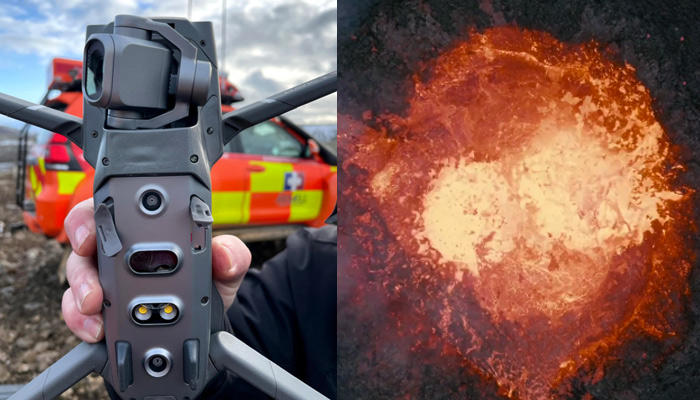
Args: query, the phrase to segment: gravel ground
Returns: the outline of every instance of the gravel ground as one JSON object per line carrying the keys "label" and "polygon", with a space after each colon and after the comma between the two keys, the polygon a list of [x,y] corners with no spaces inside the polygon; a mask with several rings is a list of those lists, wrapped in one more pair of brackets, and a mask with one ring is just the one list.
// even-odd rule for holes
{"label": "gravel ground", "polygon": [[[78,338],[71,334],[61,318],[61,299],[65,288],[59,283],[56,272],[62,253],[61,245],[57,242],[26,231],[11,233],[9,227],[13,224],[21,222],[21,211],[14,203],[14,174],[8,170],[0,172],[0,226],[4,227],[0,239],[0,384],[22,384],[28,382],[79,343]],[[89,377],[62,395],[59,399],[107,399],[100,377]]]}

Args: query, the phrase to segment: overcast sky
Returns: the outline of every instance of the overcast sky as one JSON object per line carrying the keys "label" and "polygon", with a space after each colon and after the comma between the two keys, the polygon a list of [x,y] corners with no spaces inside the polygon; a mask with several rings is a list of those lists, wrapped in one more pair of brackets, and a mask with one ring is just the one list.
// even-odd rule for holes
{"label": "overcast sky", "polygon": [[[222,0],[192,0],[192,20],[213,22],[216,36],[218,55],[231,81],[240,89],[247,101],[236,106],[258,100],[337,69],[337,8],[335,0],[227,0],[226,57],[222,61]],[[149,17],[158,16],[188,17],[188,0],[127,0],[117,1],[95,0],[0,0],[0,91],[33,102],[39,102],[46,91],[48,65],[53,57],[81,59],[87,24],[109,24],[117,14],[131,14]],[[289,113],[289,117],[299,124],[336,124],[336,94]],[[9,119],[0,116],[0,125],[9,125]]]}

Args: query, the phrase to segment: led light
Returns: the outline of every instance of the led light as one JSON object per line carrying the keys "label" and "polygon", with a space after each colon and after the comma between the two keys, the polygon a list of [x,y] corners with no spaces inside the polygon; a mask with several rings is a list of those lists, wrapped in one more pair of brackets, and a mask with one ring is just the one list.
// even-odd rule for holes
{"label": "led light", "polygon": [[171,304],[166,304],[160,311],[160,316],[163,320],[167,321],[171,321],[177,317],[177,308]]}
{"label": "led light", "polygon": [[135,318],[140,321],[144,321],[148,320],[152,316],[152,312],[150,308],[143,304],[139,304],[141,305],[136,306],[134,311],[133,313]]}

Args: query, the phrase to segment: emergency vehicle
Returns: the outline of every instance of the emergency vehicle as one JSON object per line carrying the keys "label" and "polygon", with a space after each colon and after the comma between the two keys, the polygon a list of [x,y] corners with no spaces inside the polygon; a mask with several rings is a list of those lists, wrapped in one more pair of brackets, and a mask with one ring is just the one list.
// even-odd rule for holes
{"label": "emergency vehicle", "polygon": [[[337,196],[337,159],[334,151],[311,138],[308,133],[285,118],[279,116],[243,131],[225,147],[225,153],[212,169],[212,209],[215,233],[233,233],[247,241],[264,240],[284,237],[301,226],[320,226],[333,211]],[[92,196],[94,170],[83,158],[82,150],[63,136],[31,125],[27,125],[21,130],[18,161],[17,202],[23,210],[23,222],[33,232],[56,238],[59,242],[69,243],[63,227],[63,220],[74,205]],[[82,61],[56,58],[50,65],[48,91],[41,104],[81,118],[83,110],[83,96],[81,91]],[[224,77],[220,77],[223,112],[233,111],[232,103],[243,99],[237,89]]]}

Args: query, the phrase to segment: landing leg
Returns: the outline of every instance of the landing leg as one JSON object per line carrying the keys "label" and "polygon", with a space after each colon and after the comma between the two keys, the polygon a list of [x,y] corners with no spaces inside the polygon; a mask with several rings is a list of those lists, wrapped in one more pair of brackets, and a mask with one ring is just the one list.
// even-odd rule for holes
{"label": "landing leg", "polygon": [[257,352],[229,333],[219,332],[211,335],[210,346],[210,358],[217,370],[221,371],[225,369],[230,371],[273,398],[280,400],[328,400],[328,399],[298,379]]}
{"label": "landing leg", "polygon": [[83,342],[68,353],[13,395],[8,400],[45,400],[55,398],[92,372],[101,374],[107,363],[108,357],[107,350],[104,342],[89,344]]}

